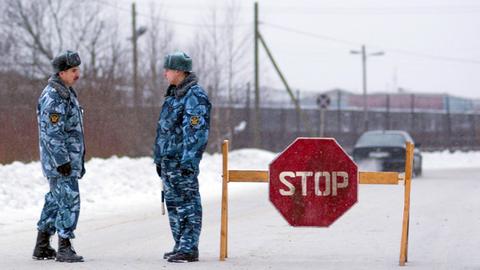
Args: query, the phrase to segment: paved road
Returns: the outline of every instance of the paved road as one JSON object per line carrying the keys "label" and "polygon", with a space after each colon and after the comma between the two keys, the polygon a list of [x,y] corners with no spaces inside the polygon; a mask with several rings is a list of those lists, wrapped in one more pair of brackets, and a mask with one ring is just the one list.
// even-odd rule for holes
{"label": "paved road", "polygon": [[[78,252],[86,258],[86,262],[74,265],[76,269],[272,269],[398,269],[398,265],[403,204],[403,186],[360,186],[359,202],[329,229],[309,228],[290,228],[268,201],[267,185],[263,183],[241,184],[229,184],[233,190],[242,189],[230,196],[229,259],[223,263],[218,261],[219,245],[220,195],[204,202],[204,223],[201,239],[201,261],[193,264],[173,265],[162,260],[162,253],[171,248],[172,242],[166,216],[160,216],[160,207],[154,202],[123,206],[115,212],[98,214],[91,209],[83,212],[77,232],[78,239],[74,243]],[[480,231],[480,188],[479,169],[443,170],[426,171],[424,177],[414,180],[412,188],[412,211],[410,231],[409,269],[480,269]],[[71,269],[73,265],[46,261],[38,262],[30,259],[35,237],[33,218],[30,222],[21,222],[15,230],[0,231],[0,269]]]}

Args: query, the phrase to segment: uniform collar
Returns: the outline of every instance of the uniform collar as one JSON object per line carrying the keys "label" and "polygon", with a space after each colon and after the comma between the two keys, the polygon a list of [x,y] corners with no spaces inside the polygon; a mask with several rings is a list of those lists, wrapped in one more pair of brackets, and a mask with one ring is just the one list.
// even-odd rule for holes
{"label": "uniform collar", "polygon": [[172,85],[171,85],[167,88],[167,92],[165,96],[175,96],[176,98],[180,98],[184,96],[189,89],[190,88],[194,85],[198,83],[198,81],[197,76],[193,73],[189,73],[185,78],[178,86]]}
{"label": "uniform collar", "polygon": [[58,92],[61,97],[65,99],[69,99],[72,92],[75,97],[77,96],[76,93],[72,87],[68,87],[66,86],[58,75],[59,74],[54,74],[49,78],[48,83],[48,85],[52,87]]}

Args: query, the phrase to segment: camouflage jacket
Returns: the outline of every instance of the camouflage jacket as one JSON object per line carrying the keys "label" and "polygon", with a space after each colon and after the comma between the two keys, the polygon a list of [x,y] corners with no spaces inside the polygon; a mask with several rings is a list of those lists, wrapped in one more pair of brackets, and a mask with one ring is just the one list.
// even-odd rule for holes
{"label": "camouflage jacket", "polygon": [[57,171],[57,167],[66,163],[70,162],[72,170],[70,177],[80,178],[85,174],[84,161],[85,150],[83,126],[83,113],[75,92],[70,86],[68,89],[57,75],[53,75],[49,80],[47,85],[40,96],[37,108],[37,116],[39,132],[39,139],[40,157],[42,165],[43,173],[47,178],[56,178],[62,176]]}
{"label": "camouflage jacket", "polygon": [[162,159],[174,160],[178,161],[182,169],[187,169],[193,171],[198,171],[198,166],[203,153],[207,144],[210,124],[210,115],[211,105],[205,92],[197,83],[196,74],[190,73],[181,84],[176,87],[172,85],[168,88],[157,125],[157,133],[154,148],[154,161],[157,165],[161,164]]}

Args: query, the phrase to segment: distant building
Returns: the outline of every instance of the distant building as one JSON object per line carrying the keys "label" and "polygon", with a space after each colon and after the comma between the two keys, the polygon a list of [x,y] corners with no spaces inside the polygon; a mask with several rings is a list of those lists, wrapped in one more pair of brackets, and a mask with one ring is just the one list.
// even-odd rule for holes
{"label": "distant building", "polygon": [[[368,109],[373,111],[377,110],[386,110],[387,108],[391,111],[425,111],[438,112],[465,113],[480,112],[480,100],[475,100],[443,94],[409,93],[402,92],[398,93],[372,93],[367,95],[367,105]],[[329,109],[335,110],[339,108],[343,110],[362,110],[364,105],[364,98],[362,94],[357,94],[341,89],[334,89],[320,93],[303,93],[300,100],[302,107],[307,108],[316,107],[316,97],[321,94],[327,94],[330,98],[330,104]]]}
{"label": "distant building", "polygon": [[478,100],[472,100],[473,111],[477,113],[480,113],[480,100],[476,99]]}

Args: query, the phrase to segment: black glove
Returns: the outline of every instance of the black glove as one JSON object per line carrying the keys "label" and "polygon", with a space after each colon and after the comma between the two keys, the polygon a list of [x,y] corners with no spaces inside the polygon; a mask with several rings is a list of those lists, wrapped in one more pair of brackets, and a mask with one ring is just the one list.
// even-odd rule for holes
{"label": "black glove", "polygon": [[156,165],[156,170],[159,177],[161,177],[161,166],[160,165]]}
{"label": "black glove", "polygon": [[188,177],[194,174],[194,173],[191,169],[183,168],[181,170],[181,175],[185,177]]}
{"label": "black glove", "polygon": [[62,175],[64,176],[68,176],[70,175],[72,170],[71,167],[70,163],[65,163],[67,164],[59,165],[61,166],[57,167],[57,171]]}

